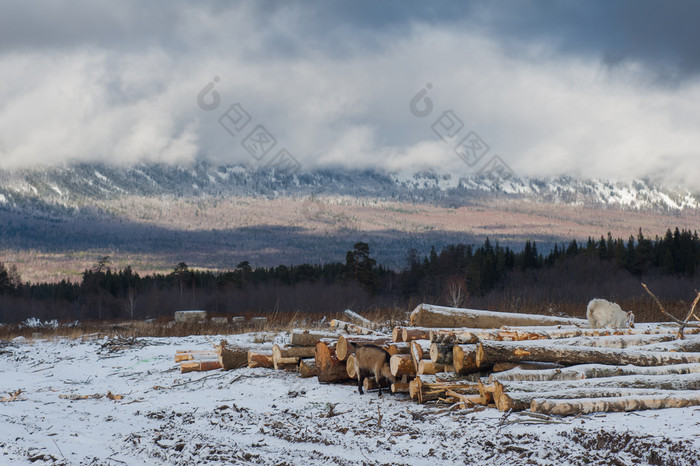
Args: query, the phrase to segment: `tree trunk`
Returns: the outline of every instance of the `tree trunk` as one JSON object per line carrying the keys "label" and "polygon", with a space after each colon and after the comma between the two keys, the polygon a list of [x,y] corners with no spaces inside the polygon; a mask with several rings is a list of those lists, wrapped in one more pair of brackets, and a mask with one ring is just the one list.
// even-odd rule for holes
{"label": "tree trunk", "polygon": [[175,362],[189,361],[197,359],[209,359],[216,358],[217,354],[215,350],[207,350],[199,351],[196,350],[192,351],[177,351],[174,357]]}
{"label": "tree trunk", "polygon": [[218,361],[223,370],[230,370],[247,366],[248,362],[248,354],[249,348],[238,347],[234,346],[228,346],[226,340],[221,340],[220,344],[215,348],[218,356]]}
{"label": "tree trunk", "polygon": [[666,366],[649,366],[585,364],[558,369],[538,370],[524,370],[514,369],[500,373],[491,375],[489,379],[503,382],[510,381],[539,381],[570,380],[631,375],[662,375],[683,374],[700,373],[700,364],[678,364]]}
{"label": "tree trunk", "polygon": [[180,363],[181,374],[182,373],[197,371],[208,371],[222,368],[221,364],[217,361],[186,361]]}
{"label": "tree trunk", "polygon": [[541,325],[545,326],[560,325],[588,325],[587,320],[579,319],[554,317],[541,315],[520,314],[445,307],[421,304],[410,314],[410,322],[412,326],[435,327],[461,327],[484,328],[498,328],[505,325],[518,326],[536,326]]}
{"label": "tree trunk", "polygon": [[315,355],[315,347],[297,346],[281,346],[276,343],[273,347],[273,356],[278,359],[283,358],[295,357],[300,358],[313,358]]}
{"label": "tree trunk", "polygon": [[422,359],[419,363],[417,374],[420,375],[424,374],[429,375],[433,375],[444,371],[445,365],[440,363],[436,363],[432,361],[427,359]]}
{"label": "tree trunk", "polygon": [[420,361],[428,358],[430,349],[430,344],[428,340],[412,340],[410,343],[410,354],[414,367],[414,371],[417,372]]}
{"label": "tree trunk", "polygon": [[402,330],[402,340],[405,342],[410,342],[414,340],[424,340],[429,339],[431,329],[423,327],[404,327]]}
{"label": "tree trunk", "polygon": [[302,359],[299,364],[299,371],[300,377],[305,378],[313,377],[318,375],[318,371],[316,367],[315,360],[313,359]]}
{"label": "tree trunk", "polygon": [[531,408],[532,401],[536,399],[541,399],[539,400],[598,398],[610,398],[649,395],[659,396],[674,392],[663,391],[652,389],[607,388],[603,389],[587,388],[571,389],[550,392],[537,393],[519,392],[513,392],[503,393],[495,398],[497,408],[501,411],[523,411]]}
{"label": "tree trunk", "polygon": [[700,392],[675,393],[671,392],[660,396],[649,395],[645,396],[631,396],[619,398],[592,398],[577,400],[564,399],[560,400],[534,399],[531,404],[531,411],[537,413],[563,415],[588,414],[594,412],[616,412],[651,409],[678,408],[700,405]]}
{"label": "tree trunk", "polygon": [[397,382],[396,382],[391,385],[391,389],[392,393],[408,393],[409,391],[409,383]]}
{"label": "tree trunk", "polygon": [[249,350],[247,354],[247,362],[249,368],[261,367],[268,368],[274,368],[273,359],[273,355],[266,353],[259,353],[252,350]]}
{"label": "tree trunk", "polygon": [[275,370],[290,369],[297,369],[300,361],[300,357],[275,357],[275,354],[273,352],[273,366]]}
{"label": "tree trunk", "polygon": [[291,330],[290,339],[290,345],[297,346],[314,346],[322,339],[328,339],[326,338],[334,339],[338,337],[338,333],[313,331],[298,329]]}
{"label": "tree trunk", "polygon": [[399,354],[410,354],[410,347],[409,343],[400,342],[398,343],[391,343],[384,346],[384,347],[390,355]]}
{"label": "tree trunk", "polygon": [[476,363],[479,368],[499,362],[513,362],[528,361],[551,362],[568,365],[588,363],[613,364],[631,364],[643,366],[648,366],[691,363],[700,363],[700,353],[668,353],[606,348],[596,348],[577,346],[550,345],[530,344],[522,342],[503,342],[483,341],[477,345]]}
{"label": "tree trunk", "polygon": [[[346,336],[342,335],[338,337],[336,349],[336,354],[339,360],[345,360],[350,354],[354,354],[355,350],[355,346],[372,345],[382,346],[391,343],[391,337],[385,335],[381,336]],[[354,343],[355,345],[349,344]]]}
{"label": "tree trunk", "polygon": [[337,358],[335,349],[336,345],[336,340],[325,339],[320,341],[316,344],[315,358],[315,362],[318,372],[318,380],[323,383],[338,382],[348,380],[348,375],[346,369],[346,363]]}
{"label": "tree trunk", "polygon": [[348,377],[352,379],[356,379],[357,378],[356,367],[356,360],[355,355],[350,355],[346,360],[346,370]]}
{"label": "tree trunk", "polygon": [[537,362],[522,362],[518,363],[502,362],[498,362],[500,363],[495,363],[492,369],[493,372],[501,372],[508,371],[514,369],[518,369],[526,371],[533,371],[564,368],[564,366],[555,363]]}
{"label": "tree trunk", "polygon": [[396,377],[400,377],[404,375],[412,376],[416,376],[416,370],[414,366],[410,355],[402,355],[399,354],[391,356],[390,363],[391,373]]}
{"label": "tree trunk", "polygon": [[403,342],[403,327],[395,326],[392,331],[392,338],[394,342]]}
{"label": "tree trunk", "polygon": [[477,345],[453,345],[453,363],[456,374],[468,374],[477,371],[479,368],[476,363]]}
{"label": "tree trunk", "polygon": [[335,328],[339,330],[344,330],[350,333],[361,335],[382,335],[382,333],[377,331],[348,322],[343,321],[335,319],[330,321],[330,327]]}
{"label": "tree trunk", "polygon": [[445,345],[434,343],[430,344],[430,359],[435,363],[439,363],[449,365],[453,364],[453,349],[452,345]]}

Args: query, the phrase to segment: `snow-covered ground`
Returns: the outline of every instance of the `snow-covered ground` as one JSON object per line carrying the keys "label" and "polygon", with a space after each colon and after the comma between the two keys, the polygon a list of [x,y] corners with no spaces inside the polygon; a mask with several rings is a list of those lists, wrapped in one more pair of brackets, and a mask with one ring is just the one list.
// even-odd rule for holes
{"label": "snow-covered ground", "polygon": [[[173,359],[176,349],[211,349],[206,337],[195,336],[183,338],[141,338],[133,344],[104,339],[0,341],[0,398],[21,388],[20,400],[0,403],[0,464],[247,464],[304,465],[349,464],[654,464],[685,465],[700,464],[700,408],[676,409],[541,419],[525,413],[512,413],[506,417],[494,409],[448,410],[446,405],[419,405],[403,395],[358,394],[353,385],[322,385],[315,379],[302,379],[293,373],[263,369],[244,369],[181,374]],[[260,333],[226,337],[230,342],[251,344],[262,339]],[[283,340],[283,336],[272,336],[262,347]],[[105,395],[123,395],[116,401]],[[88,394],[88,399],[70,399]]]}

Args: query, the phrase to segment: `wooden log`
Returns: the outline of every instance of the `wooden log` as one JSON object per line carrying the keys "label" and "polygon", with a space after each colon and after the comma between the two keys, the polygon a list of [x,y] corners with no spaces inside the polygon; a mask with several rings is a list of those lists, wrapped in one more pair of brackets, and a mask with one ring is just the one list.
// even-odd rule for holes
{"label": "wooden log", "polygon": [[410,354],[410,348],[409,343],[401,342],[397,343],[391,343],[387,345],[383,346],[387,351],[390,355],[399,354]]}
{"label": "wooden log", "polygon": [[337,340],[323,339],[316,344],[315,358],[315,362],[318,372],[318,381],[324,383],[341,382],[349,379],[346,368],[346,363],[337,358],[335,349]]}
{"label": "wooden log", "polygon": [[670,393],[656,396],[655,395],[630,396],[618,398],[594,398],[553,400],[541,399],[534,399],[531,404],[531,412],[552,415],[565,415],[586,414],[594,412],[617,412],[652,409],[679,408],[700,405],[700,392],[695,391],[682,393]]}
{"label": "wooden log", "polygon": [[445,396],[448,390],[457,391],[464,394],[474,394],[478,393],[478,384],[473,382],[461,380],[439,381],[429,375],[419,375],[414,379],[415,383],[415,390],[416,398],[420,404],[437,399]]}
{"label": "wooden log", "polygon": [[528,371],[538,370],[557,369],[564,367],[564,366],[555,363],[537,362],[522,362],[518,363],[502,362],[498,362],[493,365],[492,372],[502,372],[514,369],[518,369]]}
{"label": "wooden log", "polygon": [[285,358],[294,357],[306,359],[309,358],[313,358],[315,355],[315,347],[299,346],[281,346],[277,344],[273,344],[273,356],[277,358]]}
{"label": "wooden log", "polygon": [[480,398],[479,404],[486,406],[494,402],[495,387],[493,384],[487,385],[480,381],[478,383],[478,387]]}
{"label": "wooden log", "polygon": [[299,370],[300,377],[305,378],[314,377],[318,375],[318,371],[315,364],[315,359],[302,359],[299,364],[298,370]]}
{"label": "wooden log", "polygon": [[586,364],[557,369],[537,370],[526,370],[514,369],[496,374],[491,374],[490,380],[509,381],[539,381],[562,380],[572,380],[588,378],[610,377],[628,375],[664,375],[681,374],[700,373],[700,364],[680,364],[665,366],[649,366]]}
{"label": "wooden log", "polygon": [[397,343],[399,342],[403,342],[403,327],[395,326],[392,331],[392,337],[393,341]]}
{"label": "wooden log", "polygon": [[409,393],[409,383],[399,382],[394,382],[396,383],[392,383],[391,388],[392,393]]}
{"label": "wooden log", "polygon": [[400,377],[404,375],[411,376],[416,376],[416,370],[414,366],[410,355],[404,355],[399,354],[391,356],[390,365],[392,375],[396,377]]}
{"label": "wooden log", "polygon": [[178,350],[174,356],[175,362],[188,361],[198,359],[209,359],[216,358],[216,351],[212,349],[213,350]]}
{"label": "wooden log", "polygon": [[352,333],[360,335],[382,335],[382,333],[377,331],[348,322],[340,320],[334,319],[330,323],[330,327],[340,330],[343,330],[349,333]]}
{"label": "wooden log", "polygon": [[231,370],[247,366],[248,362],[248,354],[249,348],[234,346],[229,346],[226,340],[221,340],[220,344],[216,347],[216,351],[218,358],[218,362],[223,370]]}
{"label": "wooden log", "polygon": [[378,389],[379,387],[374,377],[365,377],[363,381],[363,390],[371,390]]}
{"label": "wooden log", "polygon": [[208,371],[212,370],[221,369],[222,367],[219,361],[213,360],[205,361],[184,361],[180,363],[180,367],[181,373],[184,373],[196,371]]}
{"label": "wooden log", "polygon": [[290,369],[298,369],[299,361],[300,363],[300,358],[296,357],[282,357],[276,358],[273,352],[273,366],[275,370]]}
{"label": "wooden log", "polygon": [[444,364],[436,363],[428,359],[424,359],[419,362],[417,373],[417,375],[427,374],[425,375],[433,375],[444,371],[445,366]]}
{"label": "wooden log", "polygon": [[540,393],[571,389],[584,388],[640,388],[666,390],[700,390],[700,372],[691,374],[657,375],[633,375],[597,378],[556,381],[504,381],[494,380],[494,385],[498,393],[513,392],[525,392]]}
{"label": "wooden log", "polygon": [[430,348],[430,359],[435,363],[439,363],[449,365],[453,364],[453,350],[452,345],[444,345],[436,343],[431,343]]}
{"label": "wooden log", "polygon": [[429,355],[430,346],[430,342],[427,340],[412,340],[410,343],[410,351],[411,359],[413,363],[415,372],[417,371],[419,362],[423,359],[427,359]]}
{"label": "wooden log", "polygon": [[418,392],[417,383],[416,379],[414,379],[409,382],[409,395],[411,399],[417,400],[418,396]]}
{"label": "wooden log", "polygon": [[356,322],[356,324],[366,327],[370,327],[373,325],[371,321],[357,313],[349,309],[344,310],[344,315]]}
{"label": "wooden log", "polygon": [[643,366],[649,366],[689,363],[700,363],[700,353],[675,353],[653,352],[608,348],[597,348],[577,346],[566,346],[553,344],[544,346],[539,344],[520,342],[506,342],[484,341],[477,345],[476,363],[479,368],[499,362],[512,362],[529,361],[552,362],[568,365],[589,363],[612,364],[631,364]]}
{"label": "wooden log", "polygon": [[453,345],[453,363],[456,374],[468,374],[477,371],[479,368],[476,363],[477,345]]}
{"label": "wooden log", "polygon": [[268,368],[274,368],[273,359],[273,355],[270,353],[261,353],[251,350],[247,351],[247,363],[249,368],[261,367]]}
{"label": "wooden log", "polygon": [[346,360],[346,370],[347,374],[350,379],[356,379],[357,377],[357,371],[356,360],[354,355],[350,355]]}
{"label": "wooden log", "polygon": [[338,337],[338,334],[333,332],[325,332],[297,329],[293,329],[290,333],[290,345],[297,346],[309,346],[313,347],[322,339],[334,339]]}
{"label": "wooden log", "polygon": [[429,339],[431,329],[423,327],[404,327],[402,330],[402,341],[406,342],[410,342],[414,340],[424,340]]}
{"label": "wooden log", "polygon": [[484,328],[498,328],[505,325],[526,326],[576,325],[588,326],[587,320],[570,318],[564,318],[540,315],[523,314],[454,308],[422,304],[417,306],[410,316],[411,326],[434,327],[461,327]]}
{"label": "wooden log", "polygon": [[494,397],[497,408],[501,411],[521,411],[530,409],[534,399],[546,399],[550,400],[557,399],[605,398],[623,397],[645,395],[661,395],[668,392],[652,389],[609,388],[601,389],[582,388],[580,389],[572,389],[541,393],[513,392],[504,393]]}
{"label": "wooden log", "polygon": [[467,408],[472,407],[481,403],[481,397],[479,394],[473,395],[463,394],[453,390],[448,390],[444,393],[448,396],[454,397],[454,398],[458,399],[461,404],[461,408]]}
{"label": "wooden log", "polygon": [[391,343],[391,337],[386,335],[376,336],[365,335],[347,336],[342,335],[338,337],[336,349],[336,355],[341,360],[345,360],[349,355],[354,353],[355,347],[365,345],[373,345],[382,346]]}
{"label": "wooden log", "polygon": [[677,339],[663,343],[656,344],[643,347],[644,350],[649,351],[665,351],[688,352],[700,352],[700,338],[693,336],[683,340]]}

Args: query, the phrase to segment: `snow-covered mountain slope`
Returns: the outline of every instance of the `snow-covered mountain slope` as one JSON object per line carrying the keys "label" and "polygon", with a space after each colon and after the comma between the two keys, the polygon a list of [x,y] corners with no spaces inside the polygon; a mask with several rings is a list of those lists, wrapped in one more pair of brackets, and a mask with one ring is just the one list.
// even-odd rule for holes
{"label": "snow-covered mountain slope", "polygon": [[290,175],[268,170],[255,170],[236,165],[214,166],[204,161],[189,167],[157,164],[117,167],[100,164],[84,164],[26,170],[0,171],[0,208],[49,206],[69,209],[91,205],[96,200],[113,199],[128,195],[139,196],[207,197],[214,196],[262,196],[267,197],[325,195],[365,197],[457,207],[491,197],[525,199],[534,201],[643,210],[648,209],[669,211],[698,208],[700,197],[685,188],[670,189],[646,180],[639,180],[629,183],[600,180],[581,180],[567,176],[543,179],[526,178],[496,179],[485,177],[459,178],[448,174],[426,173],[409,174],[385,173],[369,170],[322,169]]}

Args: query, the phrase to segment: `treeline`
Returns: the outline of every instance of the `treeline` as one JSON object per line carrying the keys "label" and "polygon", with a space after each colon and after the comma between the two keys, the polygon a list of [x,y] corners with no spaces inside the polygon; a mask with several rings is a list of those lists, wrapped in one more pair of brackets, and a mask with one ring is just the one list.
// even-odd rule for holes
{"label": "treeline", "polygon": [[[694,278],[700,262],[700,239],[697,233],[686,230],[668,231],[663,237],[645,238],[640,229],[638,234],[625,240],[611,236],[559,244],[545,254],[538,251],[536,242],[527,241],[519,252],[486,239],[481,246],[459,244],[446,247],[438,253],[434,248],[424,257],[414,250],[408,251],[406,268],[397,271],[379,265],[371,256],[370,245],[360,242],[346,254],[345,261],[316,265],[306,264],[265,268],[242,262],[232,270],[221,272],[196,270],[181,262],[168,274],[139,275],[129,267],[118,270],[112,269],[109,257],[103,257],[90,269],[84,271],[80,282],[69,282],[30,284],[22,282],[16,267],[0,263],[0,322],[22,321],[27,318],[74,320],[139,318],[165,316],[181,309],[205,309],[216,314],[264,314],[270,312],[334,312],[349,308],[364,310],[393,306],[405,306],[422,301],[455,306],[493,303],[493,294],[532,295],[532,284],[541,280],[543,290],[556,290],[556,300],[579,299],[588,292],[575,292],[575,285],[585,280],[597,279],[595,270],[618,270],[634,277],[655,276]],[[554,300],[554,296],[543,296],[537,299]]]}

